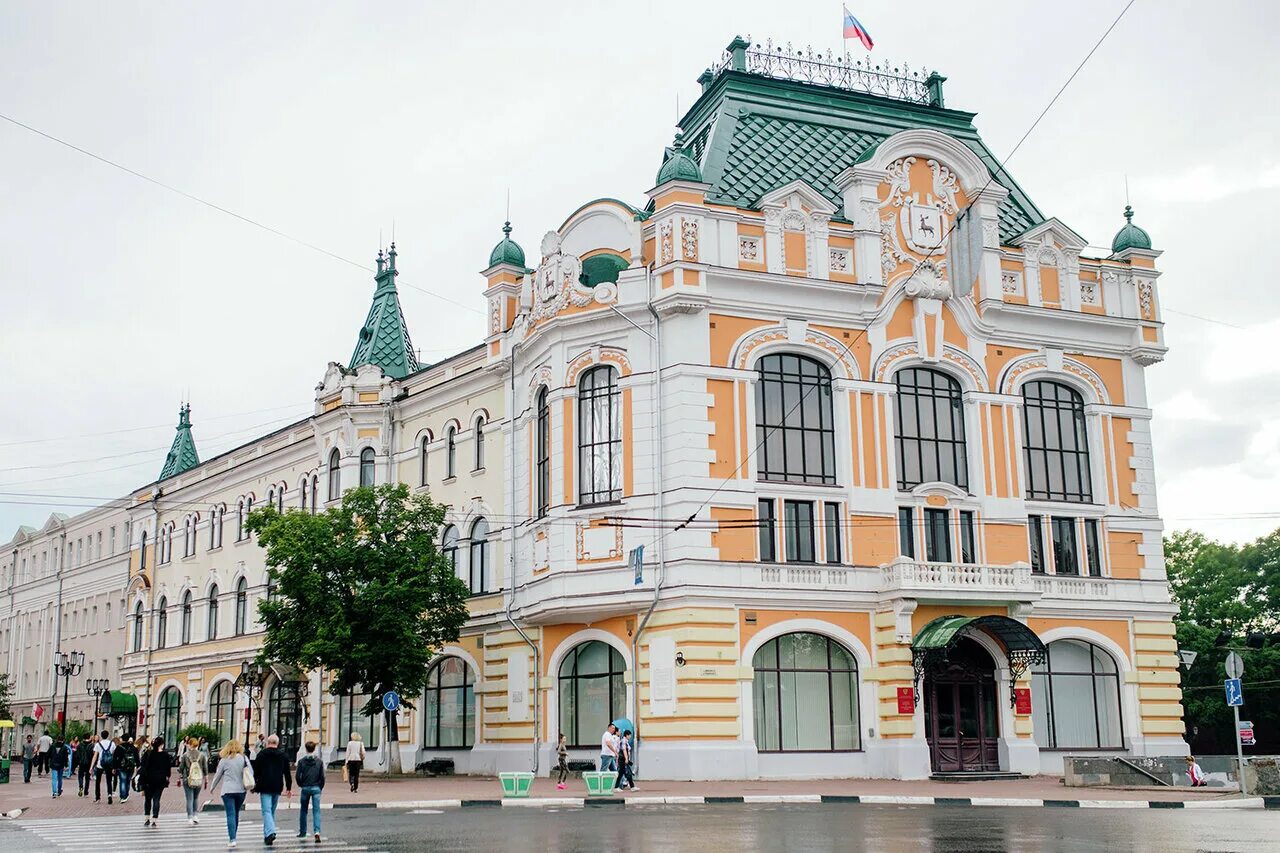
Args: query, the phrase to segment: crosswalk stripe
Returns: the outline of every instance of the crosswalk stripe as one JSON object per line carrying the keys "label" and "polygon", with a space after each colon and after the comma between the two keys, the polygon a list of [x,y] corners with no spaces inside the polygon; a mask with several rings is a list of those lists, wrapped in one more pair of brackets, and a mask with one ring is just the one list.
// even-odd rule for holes
{"label": "crosswalk stripe", "polygon": [[[162,822],[157,830],[136,823],[136,818],[120,816],[86,823],[79,819],[53,819],[35,820],[22,824],[23,830],[69,853],[94,853],[98,851],[146,849],[149,853],[189,853],[196,849],[218,849],[226,844],[225,822],[221,820],[193,826],[177,818],[170,822]],[[279,836],[272,849],[282,851],[313,851],[338,850],[344,853],[370,853],[370,847],[327,837],[322,845],[316,845],[309,835],[298,839],[291,828],[282,823]],[[241,821],[239,839],[244,845],[261,843],[261,821],[254,822],[251,827]]]}

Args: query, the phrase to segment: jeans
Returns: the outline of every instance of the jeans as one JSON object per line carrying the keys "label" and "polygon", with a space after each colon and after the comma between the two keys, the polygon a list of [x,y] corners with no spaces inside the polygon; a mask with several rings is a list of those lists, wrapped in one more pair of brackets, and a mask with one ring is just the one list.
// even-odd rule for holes
{"label": "jeans", "polygon": [[198,799],[201,787],[192,787],[184,783],[182,786],[184,791],[187,817],[190,819],[196,816],[198,809]]}
{"label": "jeans", "polygon": [[615,755],[602,754],[600,758],[600,772],[613,771],[617,771],[617,760]]}
{"label": "jeans", "polygon": [[63,771],[53,768],[51,778],[51,793],[55,796],[60,796],[63,788]]}
{"label": "jeans", "polygon": [[101,793],[103,778],[106,777],[107,793],[108,800],[112,799],[115,783],[115,776],[113,768],[108,768],[96,767],[95,771],[94,796],[96,801],[101,799]]}
{"label": "jeans", "polygon": [[223,803],[229,841],[236,841],[240,815],[243,808],[246,796],[245,791],[235,793],[224,793],[221,797]]}
{"label": "jeans", "polygon": [[131,790],[130,786],[132,781],[130,772],[119,771],[116,773],[119,783],[119,794],[121,802],[127,801]]}
{"label": "jeans", "polygon": [[320,806],[322,789],[318,786],[300,787],[300,806],[299,827],[298,831],[300,835],[306,834],[306,823],[309,802],[312,808],[312,817],[313,833],[318,836],[321,832],[321,810]]}
{"label": "jeans", "polygon": [[161,797],[165,789],[163,786],[158,788],[144,788],[144,816],[149,816],[154,819],[158,819],[160,809]]}
{"label": "jeans", "polygon": [[23,763],[23,779],[24,783],[30,783],[34,759],[32,758],[25,757],[22,759]]}
{"label": "jeans", "polygon": [[78,789],[78,793],[82,795],[87,795],[89,791],[89,779],[90,775],[88,766],[82,765],[77,769]]}
{"label": "jeans", "polygon": [[281,794],[276,794],[260,793],[261,808],[263,819],[263,835],[264,839],[268,837],[276,835],[276,826],[275,813]]}

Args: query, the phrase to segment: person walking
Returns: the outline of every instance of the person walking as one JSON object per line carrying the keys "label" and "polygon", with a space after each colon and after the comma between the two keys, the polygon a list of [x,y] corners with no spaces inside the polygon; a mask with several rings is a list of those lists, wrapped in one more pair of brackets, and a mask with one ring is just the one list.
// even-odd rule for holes
{"label": "person walking", "polygon": [[36,759],[36,747],[32,735],[27,735],[22,747],[23,779],[24,783],[29,784],[31,780],[32,767]]}
{"label": "person walking", "polygon": [[265,738],[263,734],[259,733],[253,749],[251,760],[256,760],[257,756],[266,746]]}
{"label": "person walking", "polygon": [[63,786],[64,772],[67,768],[69,759],[66,747],[62,740],[58,739],[46,753],[46,759],[51,775],[51,791],[53,799],[61,796]]}
{"label": "person walking", "polygon": [[95,736],[89,736],[79,741],[75,749],[73,762],[76,769],[77,783],[77,797],[84,797],[88,795],[90,778],[95,746],[94,740]]}
{"label": "person walking", "polygon": [[266,745],[257,755],[253,762],[255,789],[259,794],[263,819],[263,836],[265,846],[272,846],[277,835],[275,814],[281,794],[287,791],[287,796],[292,797],[293,780],[290,772],[288,759],[284,752],[279,749],[279,738],[274,734],[266,739]]}
{"label": "person walking", "polygon": [[350,790],[354,792],[358,792],[360,774],[365,758],[365,747],[362,741],[362,736],[357,732],[353,732],[351,738],[346,747],[345,756],[345,767]]}
{"label": "person walking", "polygon": [[53,740],[46,730],[40,737],[37,742],[37,771],[39,777],[43,777],[49,769],[50,755],[50,751],[53,745]]}
{"label": "person walking", "polygon": [[240,817],[248,790],[253,786],[254,779],[252,770],[239,740],[232,738],[224,746],[219,754],[221,759],[209,787],[214,790],[221,784],[221,798],[227,825],[228,841],[228,849],[234,849],[237,845],[237,835]]}
{"label": "person walking", "polygon": [[140,783],[144,796],[144,826],[158,827],[158,820],[162,794],[170,782],[172,767],[171,755],[166,749],[163,737],[156,737],[151,743],[150,747],[142,757],[139,770]]}
{"label": "person walking", "polygon": [[325,783],[325,767],[315,751],[317,744],[313,741],[307,741],[304,746],[305,753],[297,764],[295,774],[300,793],[300,811],[297,838],[304,838],[307,834],[307,815],[309,803],[312,810],[312,828],[315,843],[321,843],[321,796]]}
{"label": "person walking", "polygon": [[566,781],[569,774],[569,770],[567,766],[568,749],[566,737],[562,731],[558,737],[556,749],[558,760],[558,776],[557,789],[562,790],[566,789]]}
{"label": "person walking", "polygon": [[108,805],[112,804],[115,785],[116,756],[115,745],[111,739],[109,731],[103,730],[100,738],[94,746],[91,767],[94,772],[94,783],[95,803],[101,801],[102,785],[105,776],[106,782]]}
{"label": "person walking", "polygon": [[199,825],[198,804],[199,793],[205,786],[208,768],[207,757],[198,749],[198,741],[194,736],[187,740],[187,748],[179,762],[180,776],[185,798],[187,817],[191,825]]}
{"label": "person walking", "polygon": [[113,742],[116,749],[116,756],[115,760],[120,800],[122,804],[127,803],[131,791],[133,776],[138,766],[138,751],[135,745],[127,738],[114,738]]}
{"label": "person walking", "polygon": [[631,730],[626,730],[619,739],[618,772],[615,784],[615,789],[622,789],[626,788],[635,789],[631,766]]}
{"label": "person walking", "polygon": [[609,724],[603,734],[601,743],[600,772],[617,771],[618,744],[617,728],[613,724]]}

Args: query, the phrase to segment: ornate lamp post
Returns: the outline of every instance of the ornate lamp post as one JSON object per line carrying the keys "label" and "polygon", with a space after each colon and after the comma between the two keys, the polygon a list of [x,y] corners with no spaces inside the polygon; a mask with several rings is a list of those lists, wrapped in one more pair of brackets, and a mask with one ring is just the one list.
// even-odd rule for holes
{"label": "ornate lamp post", "polygon": [[93,714],[96,722],[98,716],[101,708],[101,696],[108,691],[109,687],[108,679],[102,678],[88,678],[86,681],[86,688],[93,701]]}
{"label": "ornate lamp post", "polygon": [[[67,725],[67,705],[70,679],[79,674],[83,667],[86,655],[81,651],[55,653],[53,662],[58,677],[65,679],[64,684],[63,706],[61,726],[63,739],[66,739]],[[59,719],[55,708],[55,720]]]}
{"label": "ornate lamp post", "polygon": [[241,665],[241,671],[234,683],[235,689],[241,689],[245,692],[246,700],[245,736],[244,741],[246,752],[249,747],[249,720],[251,713],[251,709],[255,700],[260,700],[263,686],[267,673],[256,661],[243,661]]}

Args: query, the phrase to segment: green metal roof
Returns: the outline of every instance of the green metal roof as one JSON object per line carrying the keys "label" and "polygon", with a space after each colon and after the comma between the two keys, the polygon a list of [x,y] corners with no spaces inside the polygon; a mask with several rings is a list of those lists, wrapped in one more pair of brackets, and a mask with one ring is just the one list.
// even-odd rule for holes
{"label": "green metal roof", "polygon": [[506,221],[502,229],[504,237],[493,249],[489,258],[489,267],[501,264],[510,264],[525,269],[525,255],[523,249],[514,241],[509,238],[512,230],[511,223]]}
{"label": "green metal roof", "polygon": [[918,651],[948,649],[958,641],[965,629],[982,630],[1000,640],[1007,652],[1027,651],[1044,653],[1045,647],[1033,631],[1024,624],[1006,616],[992,615],[973,617],[958,615],[950,615],[936,618],[921,628],[912,641],[912,649]]}
{"label": "green metal roof", "polygon": [[111,690],[99,699],[99,710],[102,715],[136,714],[138,707],[138,703],[136,695],[115,690]]}
{"label": "green metal roof", "polygon": [[835,177],[886,138],[908,128],[930,128],[946,133],[970,147],[1010,192],[1000,208],[1001,239],[1006,242],[1043,221],[1044,217],[1013,179],[1007,175],[977,134],[972,113],[726,69],[720,73],[680,122],[693,140],[691,147],[701,166],[702,180],[711,185],[706,200],[752,209],[767,192],[798,179],[807,182],[837,207],[837,218],[844,219],[843,200],[835,186]]}
{"label": "green metal roof", "polygon": [[375,280],[377,284],[372,304],[366,320],[359,333],[357,342],[348,367],[354,369],[365,364],[376,364],[389,377],[400,379],[417,370],[418,364],[395,286],[397,252],[393,243],[386,256],[379,252]]}
{"label": "green metal roof", "polygon": [[620,272],[628,267],[628,262],[619,255],[607,253],[593,256],[582,261],[582,270],[579,280],[584,286],[593,287],[602,282],[616,282]]}
{"label": "green metal roof", "polygon": [[191,431],[190,412],[190,404],[182,404],[180,408],[179,419],[174,440],[167,455],[158,479],[162,480],[180,474],[197,466],[200,462]]}
{"label": "green metal roof", "polygon": [[1134,213],[1131,205],[1126,205],[1124,213],[1126,223],[1115,236],[1112,243],[1112,253],[1118,253],[1127,249],[1134,248],[1150,250],[1153,246],[1147,231],[1131,223]]}
{"label": "green metal roof", "polygon": [[699,166],[682,145],[682,135],[677,134],[673,146],[666,149],[664,153],[664,161],[657,175],[655,185],[660,185],[669,181],[676,180],[702,183],[703,176]]}

